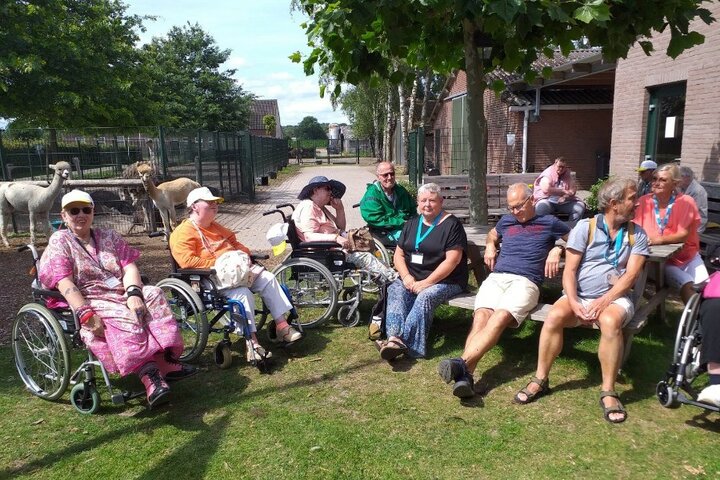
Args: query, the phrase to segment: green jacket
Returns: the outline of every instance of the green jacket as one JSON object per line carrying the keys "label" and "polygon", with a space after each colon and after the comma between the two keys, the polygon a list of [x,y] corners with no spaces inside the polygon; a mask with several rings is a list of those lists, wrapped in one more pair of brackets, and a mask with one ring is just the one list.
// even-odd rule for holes
{"label": "green jacket", "polygon": [[396,184],[394,188],[395,194],[395,206],[387,198],[378,182],[368,184],[367,189],[360,203],[360,210],[363,218],[369,226],[393,231],[400,230],[406,221],[417,213],[416,203],[404,187]]}

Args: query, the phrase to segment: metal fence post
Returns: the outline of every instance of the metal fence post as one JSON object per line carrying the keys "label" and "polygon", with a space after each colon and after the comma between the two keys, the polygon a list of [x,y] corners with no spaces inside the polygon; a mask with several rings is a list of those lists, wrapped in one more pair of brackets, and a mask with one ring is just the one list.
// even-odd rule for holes
{"label": "metal fence post", "polygon": [[417,130],[417,135],[416,140],[417,144],[416,149],[416,156],[417,162],[416,167],[417,185],[423,185],[424,161],[424,128],[420,126]]}
{"label": "metal fence post", "polygon": [[163,178],[167,177],[168,162],[167,151],[165,145],[165,134],[163,126],[159,126],[159,151],[162,167]]}
{"label": "metal fence post", "polygon": [[202,130],[197,130],[197,152],[195,158],[196,176],[196,180],[199,184],[203,184],[202,159],[201,157],[202,153]]}

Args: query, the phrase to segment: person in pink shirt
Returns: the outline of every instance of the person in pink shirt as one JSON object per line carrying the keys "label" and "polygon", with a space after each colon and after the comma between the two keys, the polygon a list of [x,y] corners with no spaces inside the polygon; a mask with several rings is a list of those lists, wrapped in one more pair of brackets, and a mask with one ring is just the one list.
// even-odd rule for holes
{"label": "person in pink shirt", "polygon": [[[292,215],[298,236],[302,242],[325,241],[336,242],[342,249],[347,249],[348,241],[346,227],[346,217],[342,197],[346,190],[345,185],[336,180],[331,180],[323,176],[316,176],[303,188],[298,196],[299,202]],[[384,264],[370,252],[349,252],[346,257],[347,261],[362,269],[370,271],[380,276],[384,281],[391,282],[397,277],[397,273],[391,268]],[[327,208],[331,207],[334,213]]]}
{"label": "person in pink shirt", "polygon": [[649,238],[649,245],[658,245],[676,243],[683,243],[683,247],[666,262],[665,273],[668,283],[679,290],[683,302],[687,302],[697,288],[708,280],[709,274],[699,253],[700,249],[698,231],[700,216],[697,206],[692,198],[680,192],[678,188],[681,177],[679,168],[674,164],[664,164],[655,171],[652,182],[652,193],[641,197],[633,221],[643,227]]}

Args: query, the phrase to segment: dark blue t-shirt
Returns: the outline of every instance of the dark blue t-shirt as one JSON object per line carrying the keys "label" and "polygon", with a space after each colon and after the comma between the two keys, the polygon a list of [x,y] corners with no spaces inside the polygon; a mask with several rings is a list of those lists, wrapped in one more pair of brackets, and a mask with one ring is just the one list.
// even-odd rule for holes
{"label": "dark blue t-shirt", "polygon": [[494,271],[498,273],[509,273],[524,276],[539,285],[543,282],[545,264],[548,252],[553,248],[557,240],[570,232],[569,226],[552,215],[536,216],[524,223],[520,223],[513,215],[506,214],[500,220],[495,227],[502,245]]}

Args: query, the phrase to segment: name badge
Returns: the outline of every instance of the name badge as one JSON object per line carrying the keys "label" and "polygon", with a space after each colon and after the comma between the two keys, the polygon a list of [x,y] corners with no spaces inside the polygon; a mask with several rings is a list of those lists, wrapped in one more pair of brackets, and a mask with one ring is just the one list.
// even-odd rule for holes
{"label": "name badge", "polygon": [[423,254],[421,253],[412,253],[411,256],[411,263],[416,264],[422,265],[423,261]]}
{"label": "name badge", "polygon": [[107,287],[111,288],[115,288],[119,286],[121,283],[116,277],[112,276],[105,279],[105,283]]}

